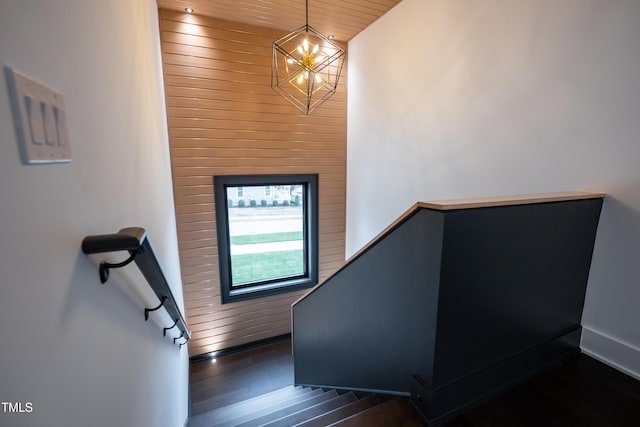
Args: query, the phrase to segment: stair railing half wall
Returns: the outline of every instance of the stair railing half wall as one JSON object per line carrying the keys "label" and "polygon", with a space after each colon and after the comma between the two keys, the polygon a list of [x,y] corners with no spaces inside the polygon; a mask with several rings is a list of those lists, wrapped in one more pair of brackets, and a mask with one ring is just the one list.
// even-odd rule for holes
{"label": "stair railing half wall", "polygon": [[439,422],[479,398],[497,391],[579,351],[582,312],[600,212],[605,194],[571,192],[549,194],[417,203],[334,274],[292,305],[292,339],[295,384],[412,395],[429,422]]}
{"label": "stair railing half wall", "polygon": [[174,323],[163,328],[163,336],[166,336],[168,331],[176,328],[181,334],[173,338],[173,342],[181,347],[189,341],[191,335],[183,316],[160,266],[144,228],[136,227],[124,228],[114,234],[94,235],[85,237],[82,243],[82,249],[85,254],[93,254],[126,251],[130,254],[129,258],[119,263],[100,262],[99,269],[100,282],[104,284],[109,279],[109,270],[123,267],[134,261],[160,302],[158,306],[144,309],[144,318],[146,322],[149,318],[149,314],[160,309],[164,308]]}

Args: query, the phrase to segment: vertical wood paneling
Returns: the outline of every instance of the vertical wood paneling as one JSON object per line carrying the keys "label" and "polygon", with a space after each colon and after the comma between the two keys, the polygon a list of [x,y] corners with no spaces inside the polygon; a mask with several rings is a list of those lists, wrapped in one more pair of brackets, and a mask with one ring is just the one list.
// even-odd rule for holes
{"label": "vertical wood paneling", "polygon": [[218,256],[212,176],[219,174],[253,174],[318,173],[320,178],[319,241],[320,281],[342,266],[344,257],[346,154],[346,65],[337,93],[310,116],[303,116],[270,88],[271,44],[283,31],[160,9],[160,24],[176,213],[187,320],[194,334],[188,348],[192,356],[290,332],[290,304],[302,295],[303,291],[222,305],[220,299]]}

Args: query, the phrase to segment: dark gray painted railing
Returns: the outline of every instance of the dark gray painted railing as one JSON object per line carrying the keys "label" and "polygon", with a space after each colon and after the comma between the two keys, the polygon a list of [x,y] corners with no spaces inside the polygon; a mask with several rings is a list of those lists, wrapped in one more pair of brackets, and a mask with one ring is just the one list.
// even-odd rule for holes
{"label": "dark gray painted railing", "polygon": [[579,345],[581,314],[601,206],[602,198],[467,209],[439,210],[418,207],[330,278],[292,306],[295,383],[408,394],[419,385],[414,397],[430,421],[437,420],[476,399],[576,351]]}

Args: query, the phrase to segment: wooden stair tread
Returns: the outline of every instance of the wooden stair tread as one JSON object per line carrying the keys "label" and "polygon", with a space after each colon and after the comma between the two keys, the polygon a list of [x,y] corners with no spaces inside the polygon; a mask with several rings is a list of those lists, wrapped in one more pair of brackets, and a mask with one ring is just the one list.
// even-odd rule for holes
{"label": "wooden stair tread", "polygon": [[381,403],[381,398],[377,395],[368,395],[359,399],[354,392],[344,392],[340,393],[336,390],[298,386],[291,386],[215,409],[206,413],[192,417],[189,421],[188,427],[320,427],[330,426],[351,427],[422,427],[426,425],[410,405],[408,397],[396,397]]}
{"label": "wooden stair tread", "polygon": [[291,386],[233,404],[191,417],[188,427],[204,427],[227,426],[229,421],[252,414],[271,411],[278,407],[290,405],[322,394],[322,390],[305,387],[295,387]]}
{"label": "wooden stair tread", "polygon": [[[232,404],[225,405],[218,408],[212,409],[206,412],[208,414],[221,414],[232,411],[236,408],[249,405],[251,401],[257,404],[264,401],[281,399],[284,396],[297,394],[301,392],[306,392],[312,390],[309,388],[304,388],[291,385],[277,390],[247,399],[244,399]],[[196,415],[204,414],[203,412]]]}
{"label": "wooden stair tread", "polygon": [[295,425],[295,427],[323,427],[349,417],[380,404],[380,399],[375,395],[371,395],[355,401],[323,414],[304,422]]}
{"label": "wooden stair tread", "polygon": [[313,406],[291,414],[264,425],[262,427],[290,427],[298,423],[311,419],[357,400],[356,396],[351,392],[337,396],[334,398]]}
{"label": "wooden stair tread", "polygon": [[[244,404],[249,401],[254,400],[259,401],[263,399],[271,399],[278,395],[291,394],[297,394],[301,392],[310,390],[312,389],[299,386],[289,385],[269,392],[251,397],[246,397],[247,392],[244,390],[235,390],[212,396],[207,399],[201,399],[192,405],[192,412],[194,416],[210,412],[221,410],[223,411],[229,408]],[[206,407],[208,410],[201,410]],[[236,403],[228,403],[232,401]]]}
{"label": "wooden stair tread", "polygon": [[330,425],[332,427],[388,427],[392,426],[403,427],[416,427],[425,425],[410,405],[408,397],[398,397],[366,410]]}
{"label": "wooden stair tread", "polygon": [[249,427],[260,426],[274,420],[299,411],[337,397],[338,393],[334,390],[323,392],[320,388],[313,391],[321,393],[308,399],[306,399],[290,404],[285,403],[248,414],[242,416],[228,421],[219,427],[224,427],[236,426]]}

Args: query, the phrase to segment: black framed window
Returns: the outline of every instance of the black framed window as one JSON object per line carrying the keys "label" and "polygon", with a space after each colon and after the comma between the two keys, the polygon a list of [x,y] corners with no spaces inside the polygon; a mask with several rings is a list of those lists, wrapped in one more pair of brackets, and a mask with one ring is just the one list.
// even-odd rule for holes
{"label": "black framed window", "polygon": [[222,175],[213,177],[222,303],[226,303],[313,287],[318,280],[318,174],[294,174],[290,175]]}

